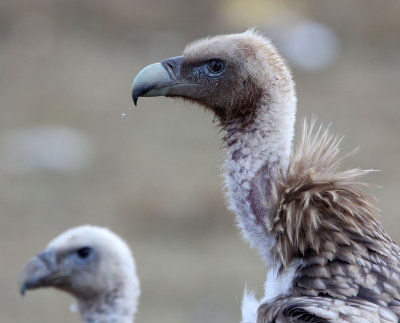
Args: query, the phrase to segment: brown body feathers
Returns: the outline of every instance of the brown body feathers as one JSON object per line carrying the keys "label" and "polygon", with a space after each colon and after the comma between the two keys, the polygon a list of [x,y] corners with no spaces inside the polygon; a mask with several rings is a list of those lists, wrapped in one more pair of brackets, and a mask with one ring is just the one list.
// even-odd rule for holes
{"label": "brown body feathers", "polygon": [[[305,123],[299,149],[292,156],[286,176],[278,175],[278,179],[273,186],[273,196],[270,206],[276,207],[273,215],[266,224],[277,239],[272,252],[283,272],[294,259],[302,259],[302,264],[297,270],[290,293],[291,298],[286,296],[259,307],[259,322],[304,322],[324,322],[396,322],[400,316],[400,249],[384,231],[377,216],[378,211],[373,203],[374,199],[359,189],[362,184],[356,180],[369,171],[356,169],[341,171],[337,169],[348,155],[343,158],[337,158],[339,140],[329,135],[328,130],[319,129],[316,133]],[[303,296],[315,296],[309,298]]]}

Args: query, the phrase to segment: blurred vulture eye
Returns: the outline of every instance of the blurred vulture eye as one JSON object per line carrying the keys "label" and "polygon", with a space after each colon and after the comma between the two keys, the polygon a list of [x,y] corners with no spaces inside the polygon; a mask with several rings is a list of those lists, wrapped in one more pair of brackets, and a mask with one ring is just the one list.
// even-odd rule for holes
{"label": "blurred vulture eye", "polygon": [[218,76],[223,72],[225,65],[223,61],[218,59],[214,59],[216,60],[212,60],[207,63],[207,69],[209,73],[210,76]]}
{"label": "blurred vulture eye", "polygon": [[92,256],[93,250],[89,247],[81,247],[83,248],[79,248],[76,252],[77,257],[81,260],[86,260]]}
{"label": "blurred vulture eye", "polygon": [[88,246],[86,246],[74,250],[72,254],[71,254],[73,261],[77,264],[81,266],[85,266],[90,263],[91,263],[94,258],[95,253],[94,249]]}

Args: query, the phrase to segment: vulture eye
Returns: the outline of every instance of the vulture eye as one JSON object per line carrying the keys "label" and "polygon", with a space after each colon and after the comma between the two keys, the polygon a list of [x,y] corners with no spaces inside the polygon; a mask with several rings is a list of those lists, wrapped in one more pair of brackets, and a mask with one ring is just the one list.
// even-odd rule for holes
{"label": "vulture eye", "polygon": [[88,247],[81,247],[83,248],[79,248],[76,252],[76,256],[77,255],[79,259],[83,260],[87,259],[91,256],[93,252],[92,248]]}
{"label": "vulture eye", "polygon": [[218,76],[223,72],[225,65],[223,61],[218,59],[214,59],[216,60],[212,60],[207,63],[207,69],[209,73],[210,76]]}

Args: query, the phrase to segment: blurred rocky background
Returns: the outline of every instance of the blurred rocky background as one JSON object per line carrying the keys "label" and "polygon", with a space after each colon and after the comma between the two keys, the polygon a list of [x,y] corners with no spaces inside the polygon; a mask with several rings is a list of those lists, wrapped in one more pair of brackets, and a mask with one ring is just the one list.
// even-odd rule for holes
{"label": "blurred rocky background", "polygon": [[400,212],[397,203],[400,197],[400,2],[396,0],[381,2],[374,0],[335,1],[305,0],[226,0],[222,1],[148,0],[51,0],[21,1],[3,0],[0,4],[0,302],[0,322],[79,322],[78,316],[69,311],[70,297],[52,290],[29,292],[24,299],[18,295],[17,280],[19,269],[27,259],[43,249],[48,241],[67,228],[87,223],[108,226],[127,240],[134,250],[142,286],[142,294],[137,322],[195,323],[214,322],[240,322],[240,298],[245,285],[261,294],[266,270],[256,254],[241,239],[236,229],[233,215],[226,210],[220,166],[223,159],[219,132],[212,123],[212,116],[196,107],[163,98],[141,99],[136,109],[131,101],[130,88],[133,77],[143,66],[180,53],[189,41],[211,34],[238,32],[254,26],[272,38],[292,66],[299,96],[298,120],[314,115],[324,124],[332,123],[332,132],[344,135],[343,150],[348,151],[360,144],[361,151],[348,165],[383,170],[368,177],[367,181],[383,187],[373,187],[368,190],[378,197],[384,226],[396,240],[400,241]]}

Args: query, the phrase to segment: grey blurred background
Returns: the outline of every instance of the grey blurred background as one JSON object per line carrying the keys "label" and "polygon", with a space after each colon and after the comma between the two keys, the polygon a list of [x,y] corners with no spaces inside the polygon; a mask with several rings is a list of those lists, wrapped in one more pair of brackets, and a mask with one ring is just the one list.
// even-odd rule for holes
{"label": "grey blurred background", "polygon": [[70,297],[52,290],[33,291],[21,299],[17,286],[18,271],[27,259],[43,249],[48,241],[69,227],[90,223],[109,227],[128,241],[134,251],[142,286],[142,294],[137,322],[240,322],[240,298],[245,284],[261,296],[266,270],[256,254],[241,239],[235,227],[233,214],[226,210],[222,185],[221,168],[223,157],[220,140],[221,135],[212,123],[212,116],[197,107],[163,98],[141,99],[138,108],[134,108],[130,96],[131,80],[142,67],[164,58],[179,55],[187,42],[211,34],[238,32],[254,26],[272,38],[293,67],[299,98],[298,120],[316,115],[323,124],[331,122],[333,132],[345,135],[343,150],[347,151],[360,144],[361,151],[348,165],[383,170],[368,177],[367,181],[383,187],[368,189],[378,197],[385,229],[400,242],[400,212],[398,207],[400,184],[400,2],[393,0],[322,1],[236,0],[215,1],[155,0],[51,0],[21,1],[3,0],[0,4],[0,274],[0,322],[79,322],[78,315],[69,312]]}

